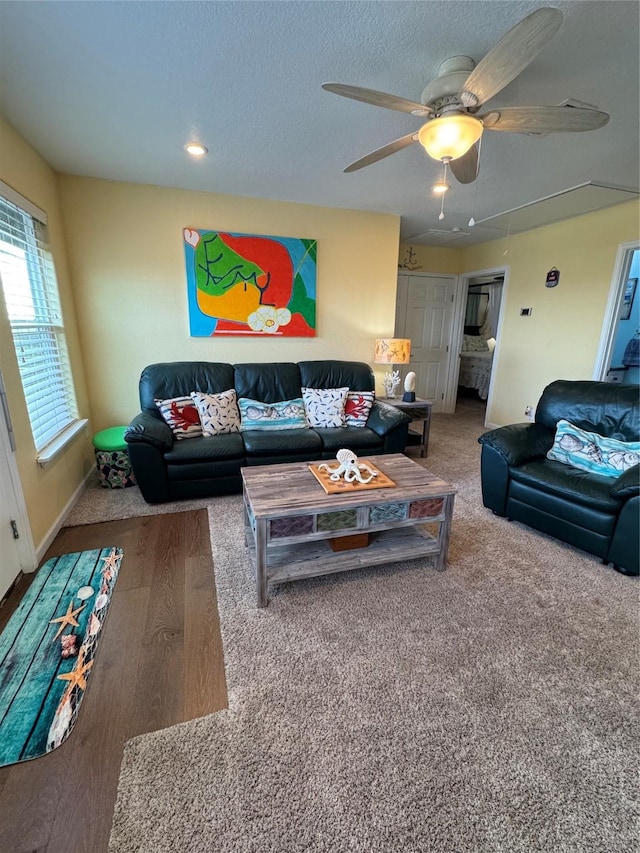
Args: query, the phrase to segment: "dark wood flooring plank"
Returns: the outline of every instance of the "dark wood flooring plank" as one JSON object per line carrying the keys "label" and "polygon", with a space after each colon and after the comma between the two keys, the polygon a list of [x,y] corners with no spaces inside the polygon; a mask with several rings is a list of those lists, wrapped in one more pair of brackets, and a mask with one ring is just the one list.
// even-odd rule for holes
{"label": "dark wood flooring plank", "polygon": [[2,631],[25,594],[36,574],[34,571],[33,573],[24,574],[20,576],[10,594],[0,607],[0,632]]}
{"label": "dark wood flooring plank", "polygon": [[[223,660],[206,510],[193,513],[170,514],[62,529],[43,559],[64,553],[108,546],[123,547],[124,555],[88,687],[74,731],[62,747],[36,760],[0,769],[0,852],[20,853],[29,851],[102,853],[107,847],[123,747],[129,737],[221,709],[227,705]],[[0,610],[0,625],[5,624],[34,576],[26,576]]]}
{"label": "dark wood flooring plank", "polygon": [[155,570],[155,560],[154,553],[157,546],[158,539],[163,529],[163,520],[171,517],[167,515],[161,515],[129,520],[136,522],[127,541],[127,553],[135,557],[134,571],[129,572],[124,579],[123,588],[130,589],[141,587],[150,588]]}
{"label": "dark wood flooring plank", "polygon": [[47,849],[53,824],[55,820],[66,779],[73,779],[72,749],[65,749],[66,744],[41,758],[1,768],[0,772],[7,779],[0,800],[0,851],[26,851]]}
{"label": "dark wood flooring plank", "polygon": [[184,576],[187,547],[187,536],[191,535],[190,512],[179,515],[165,516],[166,521],[155,542],[153,574],[150,584],[150,595],[143,638],[145,666],[136,687],[136,700],[147,704],[145,718],[146,732],[166,727],[183,720],[184,692],[182,675],[184,667]]}
{"label": "dark wood flooring plank", "polygon": [[[148,603],[149,589],[139,588],[125,591],[110,606],[94,666],[75,729],[67,743],[73,750],[73,777],[68,779],[59,802],[49,841],[49,851],[98,851],[104,849],[109,834],[123,748],[133,729],[132,718],[145,711],[129,702],[131,687],[136,684],[143,657],[142,640],[144,620],[132,619],[130,615],[144,613]],[[126,555],[120,570],[126,572]]]}
{"label": "dark wood flooring plank", "polygon": [[182,638],[184,622],[184,568],[188,546],[186,537],[191,534],[190,514],[166,516],[167,520],[155,542],[153,574],[150,580],[151,596],[144,638],[145,644],[160,644],[176,637]]}
{"label": "dark wood flooring plank", "polygon": [[211,558],[211,552],[209,530],[209,516],[207,511],[203,509],[189,513],[189,522],[191,529],[187,543],[187,556],[193,557],[203,554],[207,555]]}
{"label": "dark wood flooring plank", "polygon": [[220,629],[215,585],[211,583],[212,568],[211,555],[203,555],[187,558],[185,565],[184,693],[184,717],[188,719],[206,715],[227,707],[228,703]]}

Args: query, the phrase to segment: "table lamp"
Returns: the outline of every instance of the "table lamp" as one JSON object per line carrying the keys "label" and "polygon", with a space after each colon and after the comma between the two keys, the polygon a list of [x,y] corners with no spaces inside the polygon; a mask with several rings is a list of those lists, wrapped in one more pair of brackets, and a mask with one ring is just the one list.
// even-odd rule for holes
{"label": "table lamp", "polygon": [[400,383],[400,371],[392,369],[395,364],[408,364],[410,360],[411,339],[386,338],[384,339],[376,339],[374,353],[374,362],[380,364],[387,364],[391,365],[390,371],[385,374],[383,381],[386,396],[390,398],[395,398],[396,394],[396,389]]}

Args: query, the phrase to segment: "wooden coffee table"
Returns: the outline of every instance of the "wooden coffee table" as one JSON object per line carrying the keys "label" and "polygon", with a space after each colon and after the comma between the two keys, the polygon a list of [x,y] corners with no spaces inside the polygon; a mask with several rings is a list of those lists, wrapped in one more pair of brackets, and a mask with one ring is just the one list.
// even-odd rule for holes
{"label": "wooden coffee table", "polygon": [[[445,569],[456,488],[427,471],[417,463],[402,454],[369,457],[369,461],[396,483],[395,487],[357,491],[350,494],[327,494],[304,462],[242,468],[246,544],[250,550],[256,574],[257,607],[265,607],[268,602],[268,582],[278,583],[381,564],[427,556],[433,556],[435,569]],[[321,460],[333,465],[336,460]]]}

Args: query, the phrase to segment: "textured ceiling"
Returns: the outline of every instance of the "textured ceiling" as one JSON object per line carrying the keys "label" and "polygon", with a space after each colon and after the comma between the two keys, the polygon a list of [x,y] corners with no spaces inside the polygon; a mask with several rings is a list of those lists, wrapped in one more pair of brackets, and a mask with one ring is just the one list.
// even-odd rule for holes
{"label": "textured ceiling", "polygon": [[[320,89],[323,82],[336,81],[376,89],[416,100],[447,57],[464,53],[479,61],[507,30],[542,3],[439,0],[435,2],[178,2],[9,2],[0,2],[0,112],[57,171],[71,174],[401,215],[403,239],[426,245],[463,245],[503,235],[504,223],[468,228],[470,214],[478,221],[589,181],[639,188],[639,6],[637,2],[555,2],[565,15],[561,30],[531,65],[488,104],[495,106],[561,103],[570,97],[611,113],[606,127],[588,133],[535,136],[485,132],[482,144],[479,179],[466,187],[453,182],[445,203],[445,220],[438,221],[439,201],[428,190],[442,169],[416,144],[356,173],[343,174],[346,164],[420,126],[418,118],[341,98]],[[190,137],[199,137],[211,153],[195,162],[182,149]]]}

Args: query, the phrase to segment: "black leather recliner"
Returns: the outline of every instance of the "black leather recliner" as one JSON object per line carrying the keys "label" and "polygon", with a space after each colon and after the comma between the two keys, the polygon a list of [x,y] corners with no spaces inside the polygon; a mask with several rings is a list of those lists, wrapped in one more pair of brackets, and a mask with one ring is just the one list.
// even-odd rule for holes
{"label": "black leather recliner", "polygon": [[535,422],[510,425],[487,432],[478,439],[482,446],[481,467],[483,503],[496,514],[519,521],[600,557],[623,574],[638,575],[640,543],[640,463],[615,478],[594,474],[548,458],[546,454],[553,446],[557,421],[564,419],[584,430],[625,442],[640,441],[640,399],[638,386],[602,382],[557,380],[546,387],[536,409]]}

